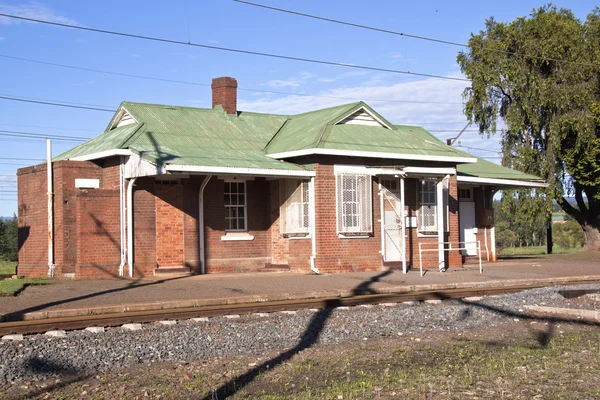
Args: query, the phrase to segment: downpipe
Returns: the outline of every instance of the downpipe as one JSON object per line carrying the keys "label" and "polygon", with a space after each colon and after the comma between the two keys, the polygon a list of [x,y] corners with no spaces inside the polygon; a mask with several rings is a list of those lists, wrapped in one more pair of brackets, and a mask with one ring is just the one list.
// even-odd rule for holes
{"label": "downpipe", "polygon": [[316,206],[315,202],[316,198],[315,191],[315,178],[312,176],[310,185],[311,185],[310,195],[311,213],[311,246],[310,267],[312,272],[318,275],[321,273],[318,268],[317,269],[315,264],[316,254]]}
{"label": "downpipe", "polygon": [[127,189],[127,250],[127,259],[129,278],[133,277],[133,187],[137,178],[132,178],[129,182]]}

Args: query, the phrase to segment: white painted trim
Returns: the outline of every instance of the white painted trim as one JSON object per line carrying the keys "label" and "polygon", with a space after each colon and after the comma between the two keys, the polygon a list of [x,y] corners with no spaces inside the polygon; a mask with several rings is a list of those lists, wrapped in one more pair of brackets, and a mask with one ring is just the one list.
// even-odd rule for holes
{"label": "white painted trim", "polygon": [[225,236],[221,236],[221,241],[250,241],[254,240],[254,236],[249,234],[245,232],[226,232]]}
{"label": "white painted trim", "polygon": [[[131,112],[128,111],[125,107],[121,106],[120,106],[118,110],[116,112],[107,130],[108,131],[115,129],[116,127],[123,117],[123,115],[125,112],[130,115],[134,122],[135,123],[140,123],[136,119]],[[128,125],[131,124],[130,122]]]}
{"label": "white painted trim", "polygon": [[310,155],[324,155],[347,156],[355,157],[378,158],[393,159],[418,160],[442,162],[465,163],[473,163],[477,162],[477,158],[469,157],[439,156],[423,155],[396,153],[380,152],[362,151],[313,148],[311,149],[307,149],[284,152],[279,153],[267,154],[268,157],[277,159],[288,158]]}
{"label": "white painted trim", "polygon": [[458,182],[468,182],[488,184],[492,184],[510,186],[536,187],[548,187],[549,185],[544,182],[535,182],[520,180],[505,179],[491,178],[486,178],[466,176],[460,176],[456,177]]}
{"label": "white painted trim", "polygon": [[303,177],[313,177],[317,174],[313,171],[282,170],[278,169],[251,168],[233,167],[220,167],[204,166],[182,165],[167,165],[165,168],[166,171],[189,172],[205,173],[210,174],[217,174],[221,173],[226,174],[252,175],[267,176]]}
{"label": "white painted trim", "polygon": [[384,168],[374,168],[368,167],[367,172],[368,170],[368,173],[374,176],[384,175],[387,176],[398,176],[398,177],[402,176],[402,177],[406,175],[405,171],[404,173],[404,168],[402,169]]}
{"label": "white painted trim", "polygon": [[75,188],[84,189],[98,189],[100,186],[100,180],[98,179],[80,178],[76,178],[75,181]]}
{"label": "white painted trim", "polygon": [[104,151],[101,152],[93,153],[86,155],[75,157],[68,159],[74,161],[86,161],[115,156],[129,156],[133,154],[130,150],[126,149],[113,149]]}
{"label": "white painted trim", "polygon": [[393,130],[393,127],[392,127],[386,123],[369,111],[366,107],[362,106],[356,110],[352,111],[336,121],[333,125],[337,125],[344,120],[349,117],[361,111],[361,110],[368,114],[370,116],[379,123],[388,129]]}
{"label": "white painted trim", "polygon": [[335,164],[334,167],[334,174],[345,173],[352,173],[359,174],[372,175],[370,171],[368,170],[366,166],[354,165],[339,164]]}
{"label": "white painted trim", "polygon": [[456,175],[456,168],[450,168],[428,167],[412,167],[404,167],[404,172],[411,174],[424,174],[445,175]]}
{"label": "white painted trim", "polygon": [[347,235],[339,233],[338,236],[338,238],[345,239],[366,239],[371,237],[371,235]]}
{"label": "white painted trim", "polygon": [[293,236],[288,236],[284,235],[284,238],[291,240],[297,240],[312,239],[311,235],[309,234],[305,235]]}

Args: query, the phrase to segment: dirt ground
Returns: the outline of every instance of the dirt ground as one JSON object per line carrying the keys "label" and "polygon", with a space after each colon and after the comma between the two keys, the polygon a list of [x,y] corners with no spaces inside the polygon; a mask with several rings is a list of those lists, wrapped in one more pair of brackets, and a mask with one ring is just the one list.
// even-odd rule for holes
{"label": "dirt ground", "polygon": [[0,389],[0,399],[80,399],[197,399],[249,398],[270,399],[487,399],[493,398],[522,399],[600,399],[600,328],[577,325],[554,325],[542,322],[521,322],[489,330],[428,334],[420,337],[410,336],[386,337],[336,345],[317,345],[296,355],[291,360],[272,369],[268,363],[281,353],[277,352],[253,356],[199,360],[179,364],[141,365],[129,369],[100,374],[64,376],[60,379],[38,382],[22,382]]}

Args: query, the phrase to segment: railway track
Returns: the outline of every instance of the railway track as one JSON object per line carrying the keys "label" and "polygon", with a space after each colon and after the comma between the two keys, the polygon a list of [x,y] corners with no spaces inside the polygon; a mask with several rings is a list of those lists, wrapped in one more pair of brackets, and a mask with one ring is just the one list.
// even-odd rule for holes
{"label": "railway track", "polygon": [[570,283],[521,285],[480,288],[468,288],[411,292],[387,294],[364,294],[347,297],[335,297],[237,304],[229,305],[220,305],[196,307],[160,310],[137,311],[118,313],[18,321],[0,322],[0,336],[11,334],[28,334],[41,333],[51,330],[71,330],[82,329],[93,326],[116,326],[128,323],[145,323],[163,320],[180,320],[201,317],[212,317],[233,314],[267,313],[272,312],[313,308],[330,308],[371,304],[403,302],[408,301],[442,300],[481,296],[487,296],[513,293],[536,288],[550,286],[600,283],[600,281],[578,281]]}

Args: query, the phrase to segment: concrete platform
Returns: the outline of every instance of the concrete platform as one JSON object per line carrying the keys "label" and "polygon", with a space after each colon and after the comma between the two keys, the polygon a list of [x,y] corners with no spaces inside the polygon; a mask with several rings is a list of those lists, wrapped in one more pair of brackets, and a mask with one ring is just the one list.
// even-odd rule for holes
{"label": "concrete platform", "polygon": [[129,280],[122,279],[69,281],[57,280],[52,285],[27,287],[18,297],[0,297],[0,318],[6,320],[39,319],[82,315],[201,306],[215,304],[233,304],[276,300],[346,296],[369,293],[389,293],[456,288],[548,283],[559,283],[574,280],[582,281],[600,280],[600,252],[582,252],[572,254],[502,260],[497,263],[485,263],[483,274],[479,273],[478,265],[468,265],[463,268],[453,268],[443,273],[429,270],[422,278],[416,268],[406,274],[396,271],[365,272],[329,275],[305,275],[286,272],[280,273],[227,274]]}

